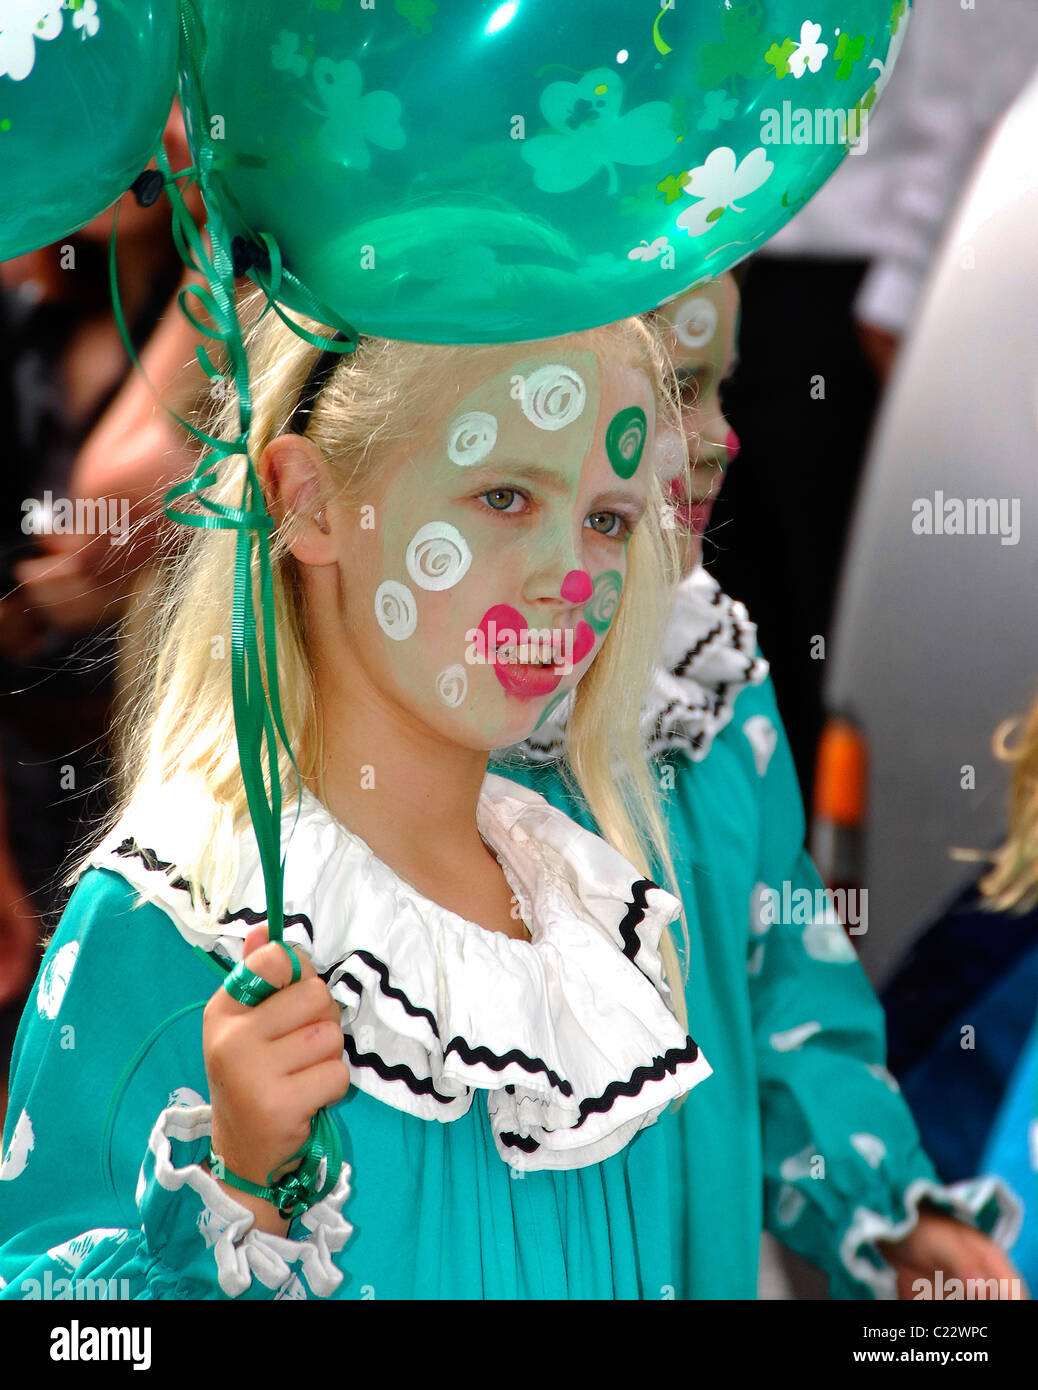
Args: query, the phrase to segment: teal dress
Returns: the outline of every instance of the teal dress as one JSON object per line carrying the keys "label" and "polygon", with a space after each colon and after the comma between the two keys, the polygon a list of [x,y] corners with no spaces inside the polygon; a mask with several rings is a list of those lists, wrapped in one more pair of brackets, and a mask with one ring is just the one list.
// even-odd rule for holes
{"label": "teal dress", "polygon": [[906,1232],[924,1195],[1005,1240],[1014,1234],[1014,1203],[993,1179],[940,1188],[894,1081],[885,1071],[881,1012],[840,928],[819,911],[782,923],[782,889],[820,886],[802,847],[803,823],[793,769],[751,623],[700,571],[683,585],[647,711],[647,738],[657,749],[691,943],[687,1038],[669,1010],[657,945],[679,906],[586,828],[551,764],[552,724],[485,780],[479,829],[498,854],[532,941],[491,933],[424,899],[310,797],[289,846],[285,878],[286,938],[307,951],[340,1005],[353,1085],[334,1111],[346,1162],[334,1191],[280,1237],[252,1230],[252,1217],[207,1172],[209,1098],[201,1045],[201,1009],[218,983],[211,956],[235,959],[264,899],[252,837],[241,842],[242,870],[218,929],[208,928],[170,867],[201,817],[189,791],[168,787],[132,810],[96,850],[64,913],[17,1036],[0,1178],[0,1295],[9,1298],[639,1298],[754,1298],[761,1225],[829,1272],[836,1296],[888,1296],[893,1281],[873,1242]]}
{"label": "teal dress", "polygon": [[670,1012],[657,945],[679,906],[610,848],[532,792],[489,774],[479,801],[479,829],[501,858],[532,941],[489,932],[424,899],[308,795],[289,847],[285,879],[286,938],[305,949],[340,1004],[353,1084],[333,1113],[346,1161],[335,1190],[280,1237],[252,1230],[252,1218],[205,1169],[210,1123],[200,1010],[220,982],[211,956],[235,958],[263,900],[259,859],[246,836],[235,894],[216,931],[206,930],[185,884],[168,873],[198,817],[188,796],[167,788],[126,817],[99,847],[68,903],[18,1032],[0,1178],[0,1275],[3,1297],[462,1299],[655,1299],[682,1296],[673,1233],[665,1106],[710,1076],[710,1065]]}
{"label": "teal dress", "polygon": [[[714,1078],[692,1092],[666,1125],[681,1297],[755,1298],[762,1228],[827,1274],[833,1298],[895,1298],[895,1278],[874,1242],[907,1234],[923,1197],[1008,1245],[1019,1227],[1018,1205],[1008,1188],[993,1176],[942,1187],[895,1080],[887,1070],[883,1013],[804,848],[805,821],[794,766],[770,684],[743,606],[724,595],[701,568],[681,584],[643,721],[647,745],[654,751],[691,946],[686,997],[690,1026],[714,1069]],[[587,826],[595,826],[584,807],[570,794],[552,761],[564,749],[568,700],[555,709],[520,751],[491,765],[534,789]]]}

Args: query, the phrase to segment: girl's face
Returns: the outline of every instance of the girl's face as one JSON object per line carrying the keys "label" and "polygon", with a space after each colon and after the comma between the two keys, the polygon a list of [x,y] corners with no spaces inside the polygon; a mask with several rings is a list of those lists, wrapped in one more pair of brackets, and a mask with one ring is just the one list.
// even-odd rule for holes
{"label": "girl's face", "polygon": [[345,585],[345,628],[351,656],[373,687],[412,717],[466,747],[490,750],[520,741],[585,673],[601,648],[616,610],[626,575],[628,540],[646,505],[656,411],[650,382],[642,371],[601,362],[589,351],[529,348],[485,377],[432,425],[425,441],[385,475],[356,537],[339,557]]}
{"label": "girl's face", "polygon": [[683,426],[691,469],[690,487],[687,495],[680,479],[672,487],[670,496],[684,522],[692,531],[692,564],[698,559],[700,540],[707,527],[714,500],[720,490],[726,468],[738,452],[739,442],[720,408],[719,389],[731,367],[735,354],[739,295],[734,276],[726,273],[713,282],[689,292],[658,311],[669,351],[681,386]]}

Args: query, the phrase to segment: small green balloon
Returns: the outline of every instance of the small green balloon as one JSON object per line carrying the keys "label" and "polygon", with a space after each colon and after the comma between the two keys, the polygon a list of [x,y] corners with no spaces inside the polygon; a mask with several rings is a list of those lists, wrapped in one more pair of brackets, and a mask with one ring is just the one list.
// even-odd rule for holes
{"label": "small green balloon", "polygon": [[0,131],[4,135],[0,149],[0,261],[57,241],[98,215],[127,190],[151,159],[170,111],[175,88],[178,41],[177,0],[58,0],[0,0]]}

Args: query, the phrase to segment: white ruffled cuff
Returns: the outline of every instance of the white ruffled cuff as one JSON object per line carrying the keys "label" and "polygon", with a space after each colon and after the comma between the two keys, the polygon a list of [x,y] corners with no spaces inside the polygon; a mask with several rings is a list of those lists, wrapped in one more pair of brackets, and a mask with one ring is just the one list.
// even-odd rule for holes
{"label": "white ruffled cuff", "polygon": [[887,1300],[898,1298],[896,1273],[878,1249],[876,1241],[898,1241],[910,1233],[918,1223],[920,1203],[925,1199],[933,1202],[949,1215],[982,1231],[1004,1250],[1016,1241],[1022,1219],[1021,1203],[1000,1178],[987,1176],[945,1186],[924,1177],[909,1182],[902,1199],[905,1215],[901,1221],[858,1206],[840,1244],[840,1259],[852,1278],[871,1289],[876,1299]]}
{"label": "white ruffled cuff", "polygon": [[[253,1276],[278,1298],[307,1296],[295,1272],[297,1267],[314,1295],[327,1298],[340,1285],[344,1274],[331,1257],[344,1246],[353,1230],[340,1211],[349,1193],[350,1166],[344,1162],[332,1192],[291,1223],[303,1227],[307,1234],[299,1239],[256,1230],[254,1213],[236,1201],[203,1165],[211,1132],[211,1106],[165,1108],[152,1131],[136,1194],[148,1247],[189,1282],[212,1286],[213,1262],[220,1291],[235,1298],[250,1288]],[[174,1165],[173,1143],[192,1147],[191,1160],[181,1166]],[[197,1200],[184,1202],[189,1192]]]}

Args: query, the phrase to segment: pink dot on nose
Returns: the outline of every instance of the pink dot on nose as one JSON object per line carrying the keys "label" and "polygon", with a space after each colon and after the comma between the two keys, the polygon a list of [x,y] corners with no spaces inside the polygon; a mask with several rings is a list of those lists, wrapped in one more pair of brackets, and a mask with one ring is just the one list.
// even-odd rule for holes
{"label": "pink dot on nose", "polygon": [[565,577],[562,583],[560,591],[561,597],[570,602],[582,603],[588,600],[593,592],[593,584],[589,575],[583,571],[571,571]]}
{"label": "pink dot on nose", "polygon": [[733,461],[740,451],[740,441],[734,430],[729,429],[725,442],[725,446],[728,454],[729,462]]}

